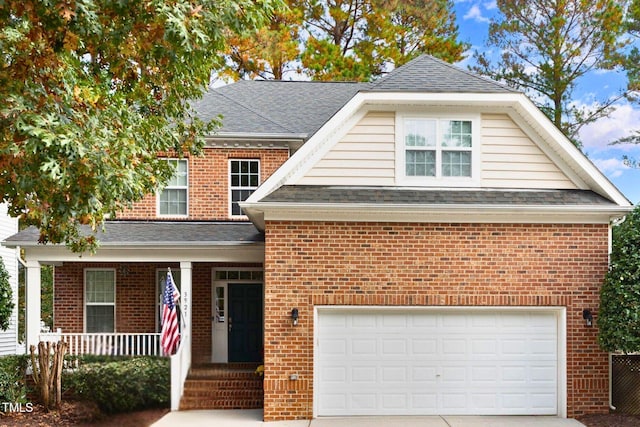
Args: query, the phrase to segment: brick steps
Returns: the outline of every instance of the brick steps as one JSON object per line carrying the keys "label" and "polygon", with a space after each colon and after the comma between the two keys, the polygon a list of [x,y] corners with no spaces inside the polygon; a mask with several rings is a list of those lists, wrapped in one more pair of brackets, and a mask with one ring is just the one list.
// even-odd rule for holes
{"label": "brick steps", "polygon": [[207,365],[197,365],[192,367],[186,380],[183,394],[180,404],[180,410],[201,409],[257,409],[263,407],[263,385],[262,378],[255,374],[256,364],[211,364]]}

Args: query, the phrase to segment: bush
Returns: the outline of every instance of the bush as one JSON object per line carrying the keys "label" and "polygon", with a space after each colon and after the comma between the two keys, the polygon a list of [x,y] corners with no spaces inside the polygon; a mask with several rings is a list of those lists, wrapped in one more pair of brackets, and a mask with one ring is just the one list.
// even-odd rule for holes
{"label": "bush", "polygon": [[13,355],[0,357],[0,402],[23,403],[27,403],[27,392],[25,384],[25,375],[28,359],[27,355],[16,356]]}
{"label": "bush", "polygon": [[78,368],[65,374],[62,379],[78,398],[90,400],[96,403],[103,412],[108,413],[127,412],[151,408],[168,407],[170,400],[170,370],[168,358],[150,357],[136,357],[132,358],[100,363],[84,363],[80,361]]}

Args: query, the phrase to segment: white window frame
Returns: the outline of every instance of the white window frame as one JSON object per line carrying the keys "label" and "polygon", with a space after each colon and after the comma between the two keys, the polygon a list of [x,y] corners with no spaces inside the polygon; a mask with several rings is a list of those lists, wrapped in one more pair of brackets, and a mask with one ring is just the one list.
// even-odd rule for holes
{"label": "white window frame", "polygon": [[[83,279],[84,283],[83,290],[83,310],[84,314],[83,319],[83,331],[87,334],[87,306],[113,306],[113,333],[117,332],[117,313],[116,308],[117,294],[116,296],[117,288],[117,277],[115,268],[85,268],[83,274]],[[87,273],[92,271],[109,271],[113,272],[113,303],[107,303],[103,302],[97,303],[93,302],[91,303],[87,301],[87,290],[88,284],[87,277]]]}
{"label": "white window frame", "polygon": [[[184,162],[186,166],[186,185],[167,185],[158,191],[156,199],[156,211],[158,217],[171,218],[184,218],[188,217],[189,211],[189,164],[188,159],[184,158],[168,158],[164,161],[171,162],[176,162],[176,166],[179,163]],[[164,190],[184,190],[186,195],[186,214],[165,214],[161,213],[160,202],[161,196]]]}
{"label": "white window frame", "polygon": [[[246,215],[233,215],[233,202],[232,197],[233,191],[238,190],[249,190],[253,193],[260,185],[261,181],[261,159],[257,158],[230,158],[228,164],[228,211],[229,217],[236,218],[246,218]],[[258,165],[258,169],[257,176],[258,182],[256,186],[232,186],[232,162],[256,162]]]}
{"label": "white window frame", "polygon": [[[411,186],[476,187],[480,187],[480,148],[481,144],[480,127],[480,114],[452,114],[444,113],[440,114],[402,113],[396,113],[396,181],[397,185]],[[436,124],[436,146],[428,149],[436,152],[436,176],[406,176],[406,152],[408,148],[405,144],[405,124],[406,120],[433,120]],[[470,150],[451,147],[442,147],[443,125],[449,121],[470,121],[472,127],[471,136],[472,140]],[[467,151],[471,153],[471,177],[442,176],[442,151]]]}

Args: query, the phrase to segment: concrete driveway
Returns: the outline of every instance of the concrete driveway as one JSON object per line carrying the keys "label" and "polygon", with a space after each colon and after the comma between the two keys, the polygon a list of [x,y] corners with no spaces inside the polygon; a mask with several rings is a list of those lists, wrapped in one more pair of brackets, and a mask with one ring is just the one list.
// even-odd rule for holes
{"label": "concrete driveway", "polygon": [[262,422],[262,409],[257,410],[200,410],[171,412],[152,425],[152,427],[172,427],[176,426],[185,427],[208,426],[233,427],[386,427],[585,427],[582,423],[575,420],[548,416],[422,416],[323,418],[308,420]]}

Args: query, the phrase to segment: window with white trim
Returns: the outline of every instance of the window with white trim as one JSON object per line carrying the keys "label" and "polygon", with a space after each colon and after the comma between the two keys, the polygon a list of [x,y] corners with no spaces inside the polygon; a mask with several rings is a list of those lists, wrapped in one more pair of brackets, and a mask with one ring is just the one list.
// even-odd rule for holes
{"label": "window with white trim", "polygon": [[92,333],[115,332],[115,270],[111,269],[87,269],[85,272],[85,332]]}
{"label": "window with white trim", "polygon": [[400,118],[401,128],[398,140],[400,161],[397,167],[400,180],[406,184],[419,184],[428,185],[474,180],[478,174],[478,153],[477,147],[479,143],[476,133],[477,126],[473,118],[453,118],[404,116]]}
{"label": "window with white trim", "polygon": [[167,159],[166,161],[174,167],[175,172],[172,177],[161,191],[158,197],[158,212],[160,216],[187,216],[188,212],[188,164],[186,159]]}
{"label": "window with white trim", "polygon": [[229,171],[230,213],[231,216],[240,216],[244,215],[238,203],[245,200],[258,188],[260,181],[260,160],[256,159],[231,159],[229,165]]}

